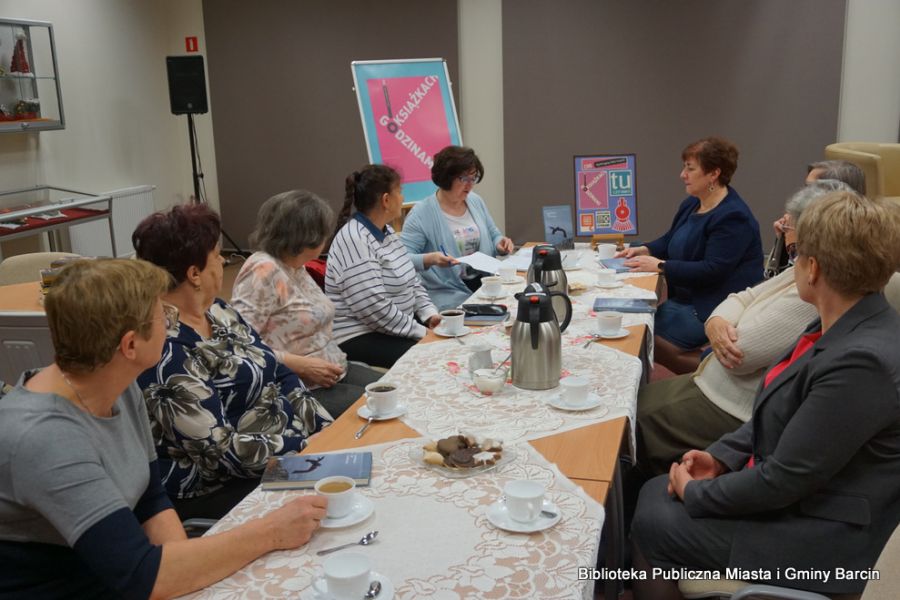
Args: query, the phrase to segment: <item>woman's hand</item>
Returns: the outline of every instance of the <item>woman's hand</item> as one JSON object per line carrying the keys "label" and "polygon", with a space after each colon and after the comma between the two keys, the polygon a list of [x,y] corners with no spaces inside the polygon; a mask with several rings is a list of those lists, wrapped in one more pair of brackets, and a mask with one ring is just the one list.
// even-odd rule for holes
{"label": "woman's hand", "polygon": [[630,247],[623,250],[615,253],[614,258],[632,258],[638,256],[649,256],[650,254],[649,249],[645,246],[638,246],[636,247]]}
{"label": "woman's hand", "polygon": [[725,466],[708,452],[697,450],[690,450],[683,455],[681,463],[672,463],[669,474],[669,482],[667,487],[669,495],[675,495],[683,501],[686,485],[691,481],[713,479],[726,471]]}
{"label": "woman's hand", "polygon": [[264,517],[270,526],[274,537],[273,541],[277,549],[292,549],[307,543],[326,515],[327,499],[318,495],[307,495],[295,499],[268,514]]}
{"label": "woman's hand", "polygon": [[663,260],[650,256],[639,255],[628,259],[623,264],[625,266],[630,268],[631,272],[648,272],[652,273],[659,272],[659,264]]}
{"label": "woman's hand", "polygon": [[438,326],[442,319],[440,315],[434,315],[427,320],[426,325],[429,329],[433,329]]}
{"label": "woman's hand", "polygon": [[496,248],[500,254],[505,255],[512,253],[514,249],[514,244],[512,240],[508,237],[503,236],[497,243]]}
{"label": "woman's hand", "polygon": [[710,318],[706,323],[705,331],[712,347],[714,354],[721,364],[728,369],[732,369],[741,365],[743,360],[743,353],[737,345],[738,336],[736,328],[729,322],[723,318],[718,316]]}
{"label": "woman's hand", "polygon": [[426,269],[435,266],[443,268],[447,268],[459,264],[459,261],[453,257],[440,252],[431,252],[423,255],[423,264]]}
{"label": "woman's hand", "polygon": [[313,385],[327,388],[332,386],[339,381],[344,372],[341,366],[323,359],[312,357],[301,356],[289,353],[285,353],[282,359],[285,365],[293,371],[308,385]]}

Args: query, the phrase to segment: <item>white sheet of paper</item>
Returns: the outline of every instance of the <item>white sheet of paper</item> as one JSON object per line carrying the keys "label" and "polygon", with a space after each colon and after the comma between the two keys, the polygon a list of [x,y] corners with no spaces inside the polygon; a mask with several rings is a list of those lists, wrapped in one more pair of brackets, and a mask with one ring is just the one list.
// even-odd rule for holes
{"label": "white sheet of paper", "polygon": [[466,264],[477,270],[493,274],[498,272],[501,262],[497,259],[480,252],[475,252],[475,253],[459,258],[459,262]]}
{"label": "white sheet of paper", "polygon": [[517,254],[507,257],[502,263],[506,265],[515,266],[518,271],[527,271],[531,263],[531,253],[529,252],[526,254]]}

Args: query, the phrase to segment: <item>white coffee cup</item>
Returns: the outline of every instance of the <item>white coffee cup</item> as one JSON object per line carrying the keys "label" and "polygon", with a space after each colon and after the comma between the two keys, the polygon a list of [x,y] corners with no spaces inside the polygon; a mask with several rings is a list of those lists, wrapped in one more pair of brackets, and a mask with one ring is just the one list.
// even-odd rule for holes
{"label": "white coffee cup", "polygon": [[483,277],[481,281],[481,290],[483,295],[491,297],[497,297],[503,295],[502,278],[498,276],[490,276],[486,277]]}
{"label": "white coffee cup", "polygon": [[503,281],[511,281],[515,279],[517,275],[517,270],[515,266],[509,265],[501,265],[498,270],[498,274]]}
{"label": "white coffee cup", "polygon": [[462,309],[447,309],[440,313],[442,320],[440,326],[448,335],[457,335],[463,332],[465,313]]}
{"label": "white coffee cup", "polygon": [[542,509],[545,490],[544,485],[536,481],[528,480],[515,480],[506,484],[504,491],[506,498],[506,507],[510,518],[515,521],[527,523],[532,522],[538,518]]}
{"label": "white coffee cup", "polygon": [[573,406],[577,406],[585,404],[588,398],[590,387],[590,382],[586,377],[580,376],[569,376],[560,380],[561,395],[562,401],[566,404]]}
{"label": "white coffee cup", "polygon": [[324,577],[328,596],[337,600],[346,600],[362,598],[369,588],[371,577],[371,561],[367,556],[360,553],[353,553],[343,552],[328,557],[323,564]]}
{"label": "white coffee cup", "polygon": [[617,250],[617,246],[614,244],[606,243],[602,243],[597,245],[597,255],[598,259],[606,259],[613,258]]}
{"label": "white coffee cup", "polygon": [[621,330],[623,317],[621,313],[605,311],[597,313],[597,322],[598,332],[602,335],[615,335]]}
{"label": "white coffee cup", "polygon": [[318,480],[315,485],[315,489],[318,494],[326,498],[328,502],[326,510],[326,517],[334,519],[343,517],[351,512],[355,498],[355,481],[349,477],[343,476],[331,476]]}
{"label": "white coffee cup", "polygon": [[615,277],[616,273],[614,269],[601,268],[597,272],[597,281],[598,285],[603,286],[613,285],[617,281]]}
{"label": "white coffee cup", "polygon": [[366,404],[373,416],[379,416],[388,414],[392,412],[397,408],[399,400],[398,386],[396,384],[384,381],[376,381],[365,386],[366,394]]}

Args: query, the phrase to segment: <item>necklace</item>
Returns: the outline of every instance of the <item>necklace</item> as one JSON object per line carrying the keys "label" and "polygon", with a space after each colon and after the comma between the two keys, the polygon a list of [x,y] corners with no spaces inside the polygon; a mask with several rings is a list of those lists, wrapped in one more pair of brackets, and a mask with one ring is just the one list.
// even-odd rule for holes
{"label": "necklace", "polygon": [[63,371],[59,370],[64,381],[72,391],[75,395],[76,398],[82,409],[93,416],[94,414],[88,407],[80,394]]}

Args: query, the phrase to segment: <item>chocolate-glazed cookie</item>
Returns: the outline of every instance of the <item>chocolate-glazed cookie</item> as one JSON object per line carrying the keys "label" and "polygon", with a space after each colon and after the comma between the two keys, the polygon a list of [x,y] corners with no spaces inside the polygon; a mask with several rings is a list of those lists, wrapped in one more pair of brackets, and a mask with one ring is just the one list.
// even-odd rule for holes
{"label": "chocolate-glazed cookie", "polygon": [[462,448],[452,452],[445,460],[448,466],[460,468],[471,468],[475,466],[475,461],[474,456],[480,452],[480,449],[476,448]]}

